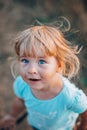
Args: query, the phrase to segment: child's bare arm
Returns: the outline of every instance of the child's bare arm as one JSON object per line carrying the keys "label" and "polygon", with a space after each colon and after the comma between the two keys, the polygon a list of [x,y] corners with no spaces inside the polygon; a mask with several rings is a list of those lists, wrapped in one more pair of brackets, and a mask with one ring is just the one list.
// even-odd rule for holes
{"label": "child's bare arm", "polygon": [[6,129],[12,130],[16,130],[16,121],[18,117],[19,116],[21,116],[19,115],[23,112],[24,108],[25,110],[24,101],[18,98],[15,98],[12,104],[12,105],[9,115],[7,115],[3,118],[0,120],[0,129],[3,128],[5,129],[3,130],[8,130]]}
{"label": "child's bare arm", "polygon": [[22,99],[16,98],[15,98],[12,104],[10,112],[10,115],[16,118],[22,113],[25,108],[24,101]]}
{"label": "child's bare arm", "polygon": [[80,114],[80,123],[78,124],[77,125],[74,130],[87,130],[87,109],[84,113]]}

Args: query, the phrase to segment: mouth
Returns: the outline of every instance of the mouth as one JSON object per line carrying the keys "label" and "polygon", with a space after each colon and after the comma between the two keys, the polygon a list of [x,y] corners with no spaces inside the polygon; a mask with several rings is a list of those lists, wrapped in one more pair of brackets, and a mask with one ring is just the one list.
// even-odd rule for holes
{"label": "mouth", "polygon": [[31,78],[28,80],[33,81],[40,81],[40,79],[31,79]]}

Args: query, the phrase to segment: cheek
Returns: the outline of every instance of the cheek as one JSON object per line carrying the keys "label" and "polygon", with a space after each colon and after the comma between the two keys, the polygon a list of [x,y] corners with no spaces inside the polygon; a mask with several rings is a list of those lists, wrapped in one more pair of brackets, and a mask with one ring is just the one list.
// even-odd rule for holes
{"label": "cheek", "polygon": [[56,73],[56,70],[52,69],[48,69],[42,72],[44,73],[41,73],[41,76],[45,79],[49,79],[50,77],[50,79],[54,77]]}

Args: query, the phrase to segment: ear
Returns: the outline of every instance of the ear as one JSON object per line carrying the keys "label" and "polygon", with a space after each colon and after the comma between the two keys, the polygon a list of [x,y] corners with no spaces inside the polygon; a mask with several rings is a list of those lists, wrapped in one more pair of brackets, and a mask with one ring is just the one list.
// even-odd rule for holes
{"label": "ear", "polygon": [[58,63],[57,70],[57,71],[55,72],[60,73],[62,72],[62,68],[61,63]]}

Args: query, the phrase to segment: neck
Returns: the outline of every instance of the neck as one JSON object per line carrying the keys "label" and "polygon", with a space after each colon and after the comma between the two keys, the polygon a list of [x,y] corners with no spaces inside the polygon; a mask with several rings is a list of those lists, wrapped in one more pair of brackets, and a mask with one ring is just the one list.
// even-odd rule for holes
{"label": "neck", "polygon": [[56,96],[61,92],[63,88],[63,84],[62,80],[58,79],[57,78],[57,82],[53,83],[55,84],[51,86],[49,90],[38,90],[40,91],[33,89],[32,88],[32,92],[35,97],[42,100],[47,100],[55,97]]}

